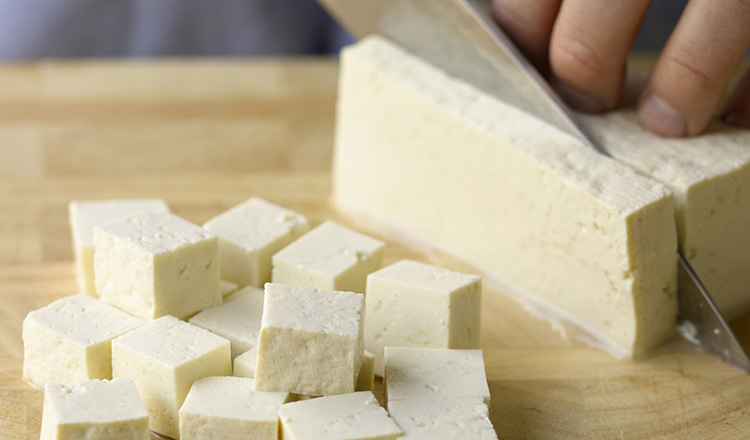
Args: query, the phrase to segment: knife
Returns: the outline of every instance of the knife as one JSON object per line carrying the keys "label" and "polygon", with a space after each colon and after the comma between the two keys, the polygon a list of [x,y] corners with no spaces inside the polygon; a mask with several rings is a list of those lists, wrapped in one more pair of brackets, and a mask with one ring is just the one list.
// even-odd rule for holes
{"label": "knife", "polygon": [[[470,83],[479,89],[542,119],[578,139],[600,153],[609,156],[608,152],[577,122],[574,114],[545,79],[515,46],[489,15],[486,2],[469,0],[318,0],[356,39],[372,34],[380,34],[392,40],[453,76]],[[677,329],[684,338],[745,373],[750,375],[750,360],[715,303],[684,255],[678,250],[678,308]]]}

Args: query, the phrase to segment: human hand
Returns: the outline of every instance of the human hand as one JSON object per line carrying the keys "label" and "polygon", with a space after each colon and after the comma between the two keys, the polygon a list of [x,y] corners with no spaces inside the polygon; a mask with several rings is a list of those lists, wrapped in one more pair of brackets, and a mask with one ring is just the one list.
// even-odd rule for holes
{"label": "human hand", "polygon": [[[543,74],[549,75],[555,88],[570,105],[583,111],[602,112],[615,108],[620,101],[625,75],[626,60],[634,42],[639,27],[650,5],[651,0],[493,0],[493,15],[503,29]],[[643,125],[654,133],[667,137],[692,136],[702,132],[713,117],[728,81],[750,45],[750,0],[690,0],[660,56],[639,99],[639,117]],[[750,128],[750,71],[722,110],[722,119],[729,124]]]}

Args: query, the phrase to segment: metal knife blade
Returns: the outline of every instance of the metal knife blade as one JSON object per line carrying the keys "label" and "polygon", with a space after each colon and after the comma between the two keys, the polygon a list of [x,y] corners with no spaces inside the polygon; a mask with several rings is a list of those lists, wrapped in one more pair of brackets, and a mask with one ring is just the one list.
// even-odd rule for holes
{"label": "metal knife blade", "polygon": [[[545,79],[515,46],[489,15],[485,4],[471,0],[318,0],[356,39],[372,34],[380,34],[398,43],[406,49],[454,76],[470,83],[476,87],[534,115],[583,141],[586,145],[607,156],[608,152],[598,144],[576,120],[574,115]],[[679,307],[678,326],[683,337],[745,372],[750,374],[750,361],[719,310],[682,253],[678,252],[679,267],[678,292]]]}

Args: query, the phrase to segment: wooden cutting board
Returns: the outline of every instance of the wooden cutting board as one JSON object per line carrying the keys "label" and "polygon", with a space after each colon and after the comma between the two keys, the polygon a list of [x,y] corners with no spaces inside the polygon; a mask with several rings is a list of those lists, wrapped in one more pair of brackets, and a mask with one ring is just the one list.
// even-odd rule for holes
{"label": "wooden cutting board", "polygon": [[[38,439],[44,396],[21,379],[22,348],[21,323],[28,312],[75,291],[66,206],[73,198],[164,197],[176,213],[198,224],[250,196],[263,197],[306,214],[314,224],[331,217],[341,219],[329,206],[330,181],[329,177],[337,67],[335,60],[321,59],[243,61],[61,62],[0,66],[0,439]],[[483,301],[483,346],[492,396],[491,419],[503,439],[738,439],[750,437],[750,378],[700,352],[677,340],[641,362],[616,361],[604,353],[567,339],[491,285],[485,285]],[[466,265],[427,249],[415,249],[389,238],[384,231],[365,227],[366,231],[387,240],[386,263],[409,257],[469,271]],[[750,342],[750,316],[734,323],[746,345]]]}

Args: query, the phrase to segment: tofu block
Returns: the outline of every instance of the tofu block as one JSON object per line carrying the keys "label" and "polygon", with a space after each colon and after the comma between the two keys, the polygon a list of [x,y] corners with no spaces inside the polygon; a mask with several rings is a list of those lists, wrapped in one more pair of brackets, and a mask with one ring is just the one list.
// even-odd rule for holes
{"label": "tofu block", "polygon": [[67,383],[89,379],[112,379],[112,367],[110,343],[115,338],[143,325],[142,321],[83,293],[59,299],[44,307],[29,313],[23,322],[23,342],[24,346],[23,377],[41,388],[47,382]]}
{"label": "tofu block", "polygon": [[600,116],[580,115],[589,132],[596,137],[612,156],[637,170],[663,183],[672,190],[675,196],[676,218],[680,247],[721,311],[728,316],[736,316],[750,308],[750,270],[750,206],[750,134],[747,130],[728,127],[716,121],[705,134],[696,137],[667,139],[650,133],[639,124],[635,105],[626,108]]}
{"label": "tofu block", "polygon": [[356,293],[332,291],[308,287],[268,283],[265,287],[266,294],[259,341],[255,377],[255,390],[272,391],[284,391],[315,396],[348,393],[354,392],[364,354],[363,328],[364,296]]}
{"label": "tofu block", "polygon": [[75,200],[69,203],[69,220],[71,228],[77,279],[80,291],[93,296],[97,296],[94,278],[94,231],[95,227],[135,214],[142,211],[164,213],[170,211],[164,199],[121,199],[119,200]]}
{"label": "tofu block", "polygon": [[224,303],[204,310],[190,318],[189,322],[227,339],[231,342],[232,359],[252,348],[257,346],[263,312],[264,290],[248,286],[225,299]]}
{"label": "tofu block", "polygon": [[372,391],[374,387],[375,367],[375,355],[369,351],[365,351],[363,360],[358,377],[356,387],[355,386],[356,391]]}
{"label": "tofu block", "polygon": [[677,241],[671,192],[664,185],[584,146],[581,142],[546,123],[448,75],[383,38],[372,35],[343,51],[339,88],[333,180],[333,200],[340,209],[382,225],[396,233],[467,260],[528,305],[551,312],[554,318],[569,321],[590,333],[592,339],[618,357],[637,356],[674,335],[676,311],[676,259]]}
{"label": "tofu block", "polygon": [[210,440],[214,439],[231,440],[277,440],[279,436],[279,407],[290,400],[290,393],[255,391],[253,379],[236,377],[207,377],[198,380],[194,383],[179,412],[180,422],[180,439],[185,440]]}
{"label": "tofu block", "polygon": [[132,378],[149,414],[149,428],[153,431],[169,437],[179,438],[179,423],[178,410],[182,405],[194,381],[207,376],[231,376],[231,353],[229,341],[191,324],[179,320],[171,316],[164,316],[148,323],[141,327],[112,341],[112,354],[113,376]]}
{"label": "tofu block", "polygon": [[40,440],[105,440],[114,439],[145,440],[149,439],[148,424],[148,415],[141,401],[136,388],[132,380],[123,378],[110,381],[96,380],[76,382],[68,385],[49,383],[44,386],[44,402]]}
{"label": "tofu block", "polygon": [[479,348],[480,336],[481,280],[478,276],[464,274],[414,261],[404,260],[368,275],[366,293],[365,348],[376,355],[375,373],[383,376],[383,350],[385,346],[403,346],[468,349]]}
{"label": "tofu block", "polygon": [[283,405],[279,412],[284,440],[388,440],[398,438],[402,433],[401,429],[395,424],[384,409],[380,407],[374,395],[369,391],[365,391],[335,396],[327,396],[309,400],[290,403]]}
{"label": "tofu block", "polygon": [[95,231],[95,265],[97,290],[103,300],[129,313],[146,320],[168,315],[184,318],[204,309],[222,302],[219,279],[218,240],[213,234],[171,213],[142,213],[98,227]]}
{"label": "tofu block", "polygon": [[239,285],[225,280],[220,280],[220,287],[221,293],[223,297],[226,297],[235,292],[239,289]]}
{"label": "tofu block", "polygon": [[244,286],[251,285],[259,288],[271,280],[271,258],[277,252],[309,230],[309,225],[305,216],[258,198],[252,198],[207,221],[203,227],[219,237],[219,258],[222,278]]}
{"label": "tofu block", "polygon": [[461,439],[484,440],[497,440],[498,437],[490,420],[488,407],[481,398],[463,398],[391,401],[388,407],[391,417],[404,432],[403,440],[448,440]]}
{"label": "tofu block", "polygon": [[257,361],[257,346],[256,346],[241,354],[234,359],[233,370],[233,375],[239,377],[253,378],[254,380]]}
{"label": "tofu block", "polygon": [[485,372],[482,350],[443,349],[400,347],[385,347],[385,364],[384,391],[387,402],[402,400],[417,400],[421,399],[438,400],[454,398],[473,397],[481,398],[486,404],[490,405],[490,394]]}
{"label": "tofu block", "polygon": [[383,242],[354,231],[331,221],[326,221],[273,256],[273,282],[278,283],[316,287],[322,289],[357,292],[364,293],[367,274],[379,268],[382,262],[384,246]]}

